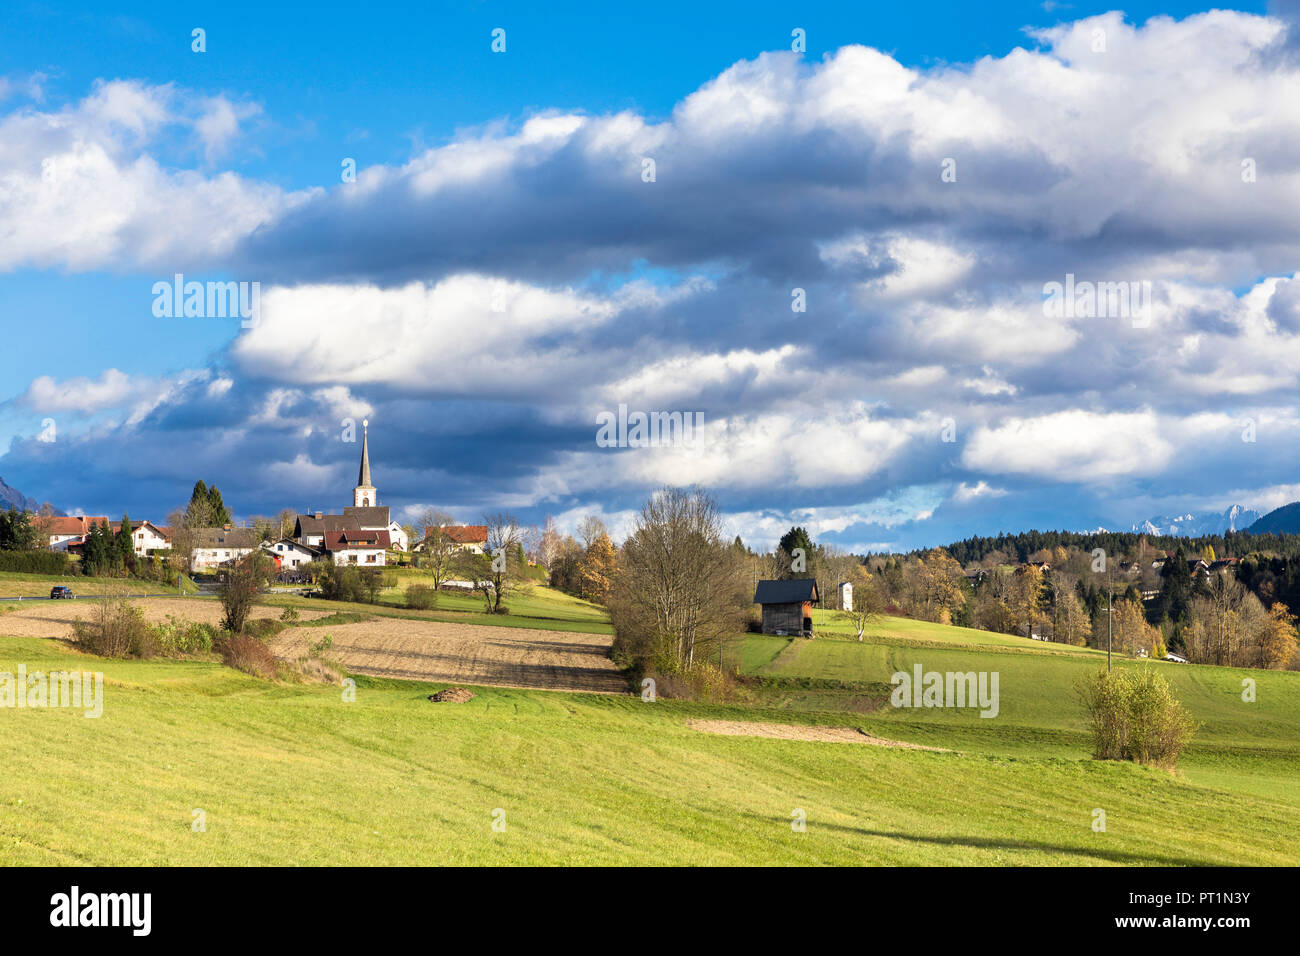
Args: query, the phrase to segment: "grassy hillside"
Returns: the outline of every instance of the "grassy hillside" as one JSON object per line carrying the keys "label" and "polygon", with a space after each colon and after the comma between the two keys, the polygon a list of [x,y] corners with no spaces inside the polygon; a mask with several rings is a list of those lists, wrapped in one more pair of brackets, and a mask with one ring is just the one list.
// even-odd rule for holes
{"label": "grassy hillside", "polygon": [[[1082,712],[1073,688],[1077,679],[1105,665],[1105,652],[890,617],[872,623],[860,644],[847,627],[847,615],[829,614],[814,640],[751,635],[732,646],[730,659],[746,674],[765,681],[757,692],[766,706],[796,712],[861,714],[857,722],[874,733],[981,753],[1072,760],[1089,753]],[[1202,725],[1181,765],[1187,780],[1276,795],[1292,794],[1300,804],[1300,673],[1136,661],[1115,654],[1114,667],[1157,667],[1178,697]],[[882,702],[892,688],[891,675],[899,671],[911,673],[918,663],[924,671],[999,673],[999,713],[995,719],[979,718],[974,710],[893,708]],[[1247,679],[1255,683],[1256,700],[1243,701],[1243,684]]]}
{"label": "grassy hillside", "polygon": [[[662,700],[493,689],[462,705],[429,703],[430,685],[360,680],[356,703],[344,703],[336,687],[268,684],[210,663],[99,661],[47,640],[0,638],[0,670],[91,667],[108,675],[104,716],[96,721],[66,710],[0,710],[8,752],[28,756],[0,778],[0,845],[11,863],[351,864],[511,863],[762,864],[1299,864],[1300,675],[1248,672],[1260,682],[1256,705],[1232,703],[1238,671],[1160,665],[1205,727],[1178,776],[1134,765],[1092,762],[1068,681],[1098,660],[1095,655],[977,644],[964,631],[884,621],[869,644],[825,638],[805,642],[752,636],[732,647],[752,673],[776,682],[756,706],[709,706]],[[986,721],[971,711],[852,711],[846,705],[915,660],[929,669],[1000,670],[1002,714]],[[859,726],[885,737],[951,748],[951,752],[709,735],[689,728],[688,719],[702,718]],[[807,690],[824,695],[818,710],[779,702],[799,682],[847,685]],[[807,833],[793,833],[789,822],[796,807],[807,812]],[[207,833],[190,831],[195,808],[207,812]],[[1094,807],[1107,813],[1106,833],[1091,830]],[[492,832],[492,813],[505,809],[507,831]]]}

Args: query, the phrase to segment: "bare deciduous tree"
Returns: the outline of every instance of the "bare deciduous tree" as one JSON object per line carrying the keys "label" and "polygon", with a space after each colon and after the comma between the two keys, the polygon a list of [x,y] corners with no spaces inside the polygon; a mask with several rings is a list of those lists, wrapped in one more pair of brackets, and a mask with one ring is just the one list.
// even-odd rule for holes
{"label": "bare deciduous tree", "polygon": [[633,531],[623,545],[609,606],[624,652],[689,669],[703,644],[719,641],[741,629],[749,596],[749,582],[742,561],[723,539],[721,519],[714,499],[701,489],[666,488],[654,494],[642,508]]}
{"label": "bare deciduous tree", "polygon": [[430,572],[433,578],[433,588],[438,591],[451,574],[455,560],[460,551],[460,546],[445,529],[456,524],[450,515],[432,508],[426,508],[419,518],[420,531],[424,535],[422,552],[417,562],[417,566]]}
{"label": "bare deciduous tree", "polygon": [[593,515],[588,515],[580,520],[576,530],[578,539],[581,543],[584,551],[588,550],[595,541],[602,535],[609,534],[604,521],[600,517]]}
{"label": "bare deciduous tree", "polygon": [[557,524],[553,516],[548,515],[545,519],[536,547],[536,559],[541,566],[550,571],[553,563],[559,555],[563,544],[563,538],[558,529]]}

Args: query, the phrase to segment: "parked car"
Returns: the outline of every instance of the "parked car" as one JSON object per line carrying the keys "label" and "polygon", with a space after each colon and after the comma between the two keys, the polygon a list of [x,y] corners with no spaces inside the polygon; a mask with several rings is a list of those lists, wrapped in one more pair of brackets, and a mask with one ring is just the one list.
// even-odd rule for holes
{"label": "parked car", "polygon": [[74,597],[72,590],[69,586],[55,586],[51,588],[50,599],[70,599]]}

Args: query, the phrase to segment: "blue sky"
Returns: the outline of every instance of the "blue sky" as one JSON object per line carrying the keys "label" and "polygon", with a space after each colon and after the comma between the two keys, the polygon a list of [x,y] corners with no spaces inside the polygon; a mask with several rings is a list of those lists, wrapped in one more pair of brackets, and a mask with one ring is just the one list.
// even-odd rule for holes
{"label": "blue sky", "polygon": [[[1300,496],[1295,475],[1300,169],[1295,7],[1257,4],[1212,13],[1192,4],[923,4],[563,5],[474,3],[270,10],[268,5],[123,5],[118,12],[17,3],[0,40],[0,281],[11,346],[0,358],[0,477],[58,508],[165,518],[199,477],[219,485],[239,515],[347,504],[356,448],[339,440],[343,418],[370,416],[380,499],[408,517],[432,504],[467,520],[504,507],[530,521],[600,512],[618,530],[653,486],[695,480],[713,488],[737,532],[765,547],[794,520],[849,548],[914,547],[1002,529],[1123,526],[1154,514],[1246,505],[1264,510]],[[259,281],[265,310],[255,330],[223,318],[157,318],[150,288],[179,271],[196,280]],[[689,448],[596,448],[594,416],[618,407],[704,413],[706,432]],[[1150,316],[1044,317],[1043,284],[1069,275],[1096,282],[1151,283]],[[790,311],[792,289],[805,289],[807,312]],[[206,52],[191,51],[193,28],[205,30]],[[506,30],[506,52],[490,49],[496,27]],[[791,51],[792,29],[805,31],[806,50]]]}

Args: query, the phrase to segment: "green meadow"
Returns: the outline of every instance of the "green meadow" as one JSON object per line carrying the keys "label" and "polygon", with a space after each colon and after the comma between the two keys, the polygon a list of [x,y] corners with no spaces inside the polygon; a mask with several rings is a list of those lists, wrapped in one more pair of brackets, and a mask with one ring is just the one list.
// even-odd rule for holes
{"label": "green meadow", "polygon": [[[1156,664],[1203,726],[1176,772],[1093,760],[1072,681],[1105,660],[1095,652],[913,621],[882,619],[858,643],[842,617],[831,615],[817,640],[744,636],[729,644],[727,661],[743,673],[745,699],[727,705],[480,687],[466,704],[434,704],[425,698],[443,686],[358,678],[354,703],[332,685],[269,683],[206,661],[101,661],[53,640],[0,637],[0,671],[82,669],[105,672],[104,716],[92,720],[71,709],[0,709],[8,765],[0,780],[0,862],[11,864],[398,864],[1297,865],[1300,858],[1300,674]],[[920,664],[927,670],[998,671],[1000,714],[987,720],[971,709],[894,709],[886,701],[891,673]],[[939,751],[708,734],[688,726],[693,718],[859,727],[877,736],[945,749]],[[596,608],[539,588],[511,606],[520,621],[563,619],[607,627]],[[1241,701],[1243,677],[1256,680],[1256,702]],[[1093,831],[1094,810],[1105,810],[1106,831]],[[807,819],[802,833],[791,826],[797,810]]]}
{"label": "green meadow", "polygon": [[462,590],[439,591],[436,608],[418,610],[407,608],[406,588],[411,584],[427,584],[433,579],[426,573],[405,569],[391,572],[396,585],[381,591],[376,604],[329,601],[285,593],[272,593],[264,603],[275,606],[351,611],[367,615],[501,626],[611,634],[613,630],[603,607],[545,586],[530,586],[510,595],[505,603],[509,613],[500,615],[487,614],[482,595]]}

